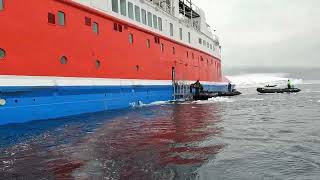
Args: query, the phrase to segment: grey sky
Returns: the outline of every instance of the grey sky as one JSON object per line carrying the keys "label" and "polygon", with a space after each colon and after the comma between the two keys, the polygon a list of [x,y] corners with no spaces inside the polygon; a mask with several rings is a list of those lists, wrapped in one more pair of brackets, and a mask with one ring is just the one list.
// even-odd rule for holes
{"label": "grey sky", "polygon": [[207,16],[207,20],[211,27],[216,30],[222,44],[222,48],[223,64],[228,67],[241,66],[307,66],[312,67],[316,66],[320,67],[320,0],[192,0],[198,5],[205,10]]}

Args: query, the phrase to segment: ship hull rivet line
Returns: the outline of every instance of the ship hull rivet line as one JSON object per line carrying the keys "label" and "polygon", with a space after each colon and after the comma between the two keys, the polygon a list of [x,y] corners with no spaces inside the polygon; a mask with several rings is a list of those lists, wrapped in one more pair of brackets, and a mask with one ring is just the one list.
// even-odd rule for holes
{"label": "ship hull rivet line", "polygon": [[0,106],[4,106],[6,104],[6,100],[4,99],[0,99]]}

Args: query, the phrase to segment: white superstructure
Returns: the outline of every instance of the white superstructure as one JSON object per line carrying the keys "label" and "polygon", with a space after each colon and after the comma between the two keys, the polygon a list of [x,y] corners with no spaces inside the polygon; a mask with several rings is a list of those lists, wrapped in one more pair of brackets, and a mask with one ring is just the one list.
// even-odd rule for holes
{"label": "white superstructure", "polygon": [[85,5],[131,23],[180,42],[192,47],[208,53],[218,58],[221,58],[220,49],[221,48],[218,37],[212,33],[210,26],[206,23],[206,17],[204,11],[196,6],[189,0],[72,0]]}

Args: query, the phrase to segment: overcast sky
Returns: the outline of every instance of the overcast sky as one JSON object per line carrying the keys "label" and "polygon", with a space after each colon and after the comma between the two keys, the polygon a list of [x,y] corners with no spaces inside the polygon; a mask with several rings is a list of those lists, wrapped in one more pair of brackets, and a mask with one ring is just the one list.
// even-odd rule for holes
{"label": "overcast sky", "polygon": [[312,67],[316,66],[320,67],[320,0],[192,0],[206,12],[207,16],[207,21],[220,37],[222,48],[223,63],[225,67],[242,66],[272,66],[305,66]]}

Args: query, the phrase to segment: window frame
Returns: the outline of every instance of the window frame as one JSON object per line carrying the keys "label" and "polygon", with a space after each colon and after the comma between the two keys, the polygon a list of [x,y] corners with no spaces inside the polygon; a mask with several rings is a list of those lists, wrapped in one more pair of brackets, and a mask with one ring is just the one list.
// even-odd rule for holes
{"label": "window frame", "polygon": [[151,48],[151,42],[149,38],[148,40],[147,38],[146,43],[147,48]]}
{"label": "window frame", "polygon": [[54,13],[48,12],[48,24],[55,25],[56,23],[56,15]]}
{"label": "window frame", "polygon": [[124,16],[127,16],[127,0],[120,0],[120,14]]}
{"label": "window frame", "polygon": [[188,42],[191,43],[191,34],[192,33],[188,32]]}
{"label": "window frame", "polygon": [[147,25],[147,11],[145,9],[141,8],[141,19],[143,24],[146,25]]}
{"label": "window frame", "polygon": [[133,3],[132,3],[128,1],[128,17],[133,20],[134,20],[134,7]]}
{"label": "window frame", "polygon": [[129,33],[129,43],[131,46],[134,42],[134,38],[133,33]]}
{"label": "window frame", "polygon": [[85,19],[85,25],[88,26],[92,26],[92,22],[91,18],[86,16]]}
{"label": "window frame", "polygon": [[183,39],[183,29],[181,28],[179,28],[179,37],[182,42]]}
{"label": "window frame", "polygon": [[136,5],[134,7],[135,19],[137,22],[141,22],[141,20],[140,7]]}
{"label": "window frame", "polygon": [[174,36],[174,29],[173,31],[174,28],[173,23],[170,23],[170,36]]}
{"label": "window frame", "polygon": [[4,0],[0,0],[0,11],[4,10],[5,8],[5,4]]}
{"label": "window frame", "polygon": [[158,19],[157,15],[153,14],[153,27],[156,29],[158,29]]}
{"label": "window frame", "polygon": [[66,16],[65,12],[61,11],[58,11],[57,16],[57,21],[58,19],[57,24],[60,26],[65,26],[66,24]]}
{"label": "window frame", "polygon": [[160,31],[164,31],[163,30],[162,18],[160,17],[158,17],[158,28]]}
{"label": "window frame", "polygon": [[153,17],[151,12],[147,12],[147,23],[149,27],[153,27]]}
{"label": "window frame", "polygon": [[92,25],[93,32],[98,35],[99,35],[99,23],[95,22],[93,22]]}
{"label": "window frame", "polygon": [[112,7],[111,8],[113,12],[118,13],[119,13],[119,1],[117,0],[111,0],[111,5]]}

